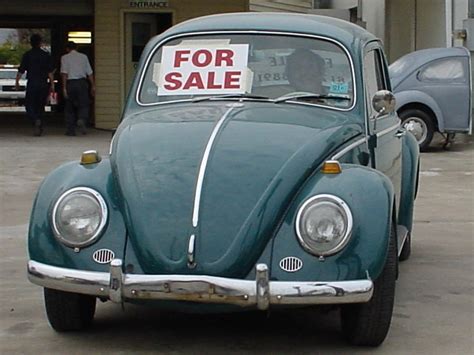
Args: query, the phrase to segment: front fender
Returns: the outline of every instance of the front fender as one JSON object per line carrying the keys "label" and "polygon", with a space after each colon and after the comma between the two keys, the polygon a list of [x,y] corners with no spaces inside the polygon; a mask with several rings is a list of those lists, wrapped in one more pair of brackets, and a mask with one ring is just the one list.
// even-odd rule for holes
{"label": "front fender", "polygon": [[[370,168],[348,164],[342,164],[342,173],[334,175],[315,174],[308,182],[292,204],[281,226],[274,239],[272,251],[271,278],[275,280],[327,281],[364,279],[368,276],[374,279],[378,277],[384,266],[388,248],[394,196],[393,187],[389,179],[378,171]],[[310,197],[318,194],[332,194],[344,200],[352,211],[354,225],[351,238],[345,248],[336,254],[321,259],[304,251],[297,238],[295,228],[296,215],[301,205]],[[288,256],[297,256],[303,261],[303,268],[297,272],[291,273],[283,271],[279,266],[279,261]]]}
{"label": "front fender", "polygon": [[399,209],[398,216],[398,224],[406,227],[411,233],[413,222],[413,218],[414,202],[417,190],[419,169],[419,146],[416,140],[412,134],[407,134],[403,137],[402,146],[402,183]]}
{"label": "front fender", "polygon": [[416,90],[406,90],[395,93],[396,103],[396,111],[408,104],[414,104],[419,103],[425,105],[431,109],[435,115],[435,120],[436,118],[438,124],[438,128],[440,132],[444,132],[445,125],[444,122],[444,117],[442,112],[435,100],[430,96],[423,92]]}
{"label": "front fender", "polygon": [[[57,168],[46,177],[40,187],[33,205],[30,221],[28,236],[28,247],[30,259],[50,265],[90,271],[109,271],[109,264],[99,264],[93,261],[92,255],[97,249],[107,248],[113,251],[118,259],[123,257],[126,235],[126,230],[121,213],[117,206],[115,186],[112,176],[109,159],[104,159],[100,163],[89,165],[81,165],[77,162],[67,163]],[[76,251],[72,248],[67,247],[56,239],[52,231],[51,218],[53,206],[61,194],[74,187],[89,187],[99,192],[106,202],[108,209],[108,220],[102,236],[93,244]]]}

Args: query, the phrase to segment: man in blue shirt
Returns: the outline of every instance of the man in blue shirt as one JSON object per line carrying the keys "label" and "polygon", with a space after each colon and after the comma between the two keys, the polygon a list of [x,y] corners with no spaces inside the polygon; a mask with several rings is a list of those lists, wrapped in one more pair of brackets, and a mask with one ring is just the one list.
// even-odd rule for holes
{"label": "man in blue shirt", "polygon": [[42,39],[39,34],[33,34],[30,38],[30,42],[32,49],[28,51],[23,55],[16,79],[16,87],[19,88],[19,80],[26,70],[27,76],[27,82],[25,102],[26,110],[28,116],[34,126],[34,135],[41,136],[43,129],[42,117],[48,94],[48,77],[50,90],[54,91],[54,81],[53,74],[54,70],[51,57],[48,53],[41,49]]}

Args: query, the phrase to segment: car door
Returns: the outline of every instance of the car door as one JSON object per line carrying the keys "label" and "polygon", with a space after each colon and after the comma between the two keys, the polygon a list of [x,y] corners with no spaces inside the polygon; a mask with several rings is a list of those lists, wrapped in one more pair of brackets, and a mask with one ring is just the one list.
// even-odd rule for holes
{"label": "car door", "polygon": [[378,90],[391,90],[387,67],[384,54],[378,42],[375,42],[367,47],[364,56],[364,71],[365,89],[367,108],[367,124],[369,137],[369,144],[372,156],[372,166],[391,179],[397,198],[397,210],[401,187],[401,165],[402,161],[401,146],[401,138],[406,132],[400,128],[400,120],[395,111],[390,113],[380,114],[375,111],[372,106],[372,99]]}
{"label": "car door", "polygon": [[423,66],[417,73],[417,79],[421,85],[420,90],[431,96],[441,109],[444,119],[444,131],[467,131],[470,126],[471,109],[470,105],[471,101],[470,92],[470,79],[469,56],[452,56],[446,58],[438,59]]}

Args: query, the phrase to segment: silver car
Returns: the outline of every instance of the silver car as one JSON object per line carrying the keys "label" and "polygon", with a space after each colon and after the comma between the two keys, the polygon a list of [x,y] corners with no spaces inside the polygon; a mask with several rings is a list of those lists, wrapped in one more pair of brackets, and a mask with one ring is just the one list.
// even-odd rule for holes
{"label": "silver car", "polygon": [[447,145],[453,139],[455,133],[472,133],[471,104],[471,79],[470,52],[465,47],[453,47],[451,48],[435,48],[416,51],[402,57],[389,66],[389,71],[392,85],[392,89],[395,94],[398,114],[407,130],[414,134],[419,144],[421,150],[425,150],[429,145],[435,132],[439,132],[445,135]]}
{"label": "silver car", "polygon": [[0,65],[0,100],[6,100],[10,101],[15,100],[21,101],[25,99],[26,85],[27,81],[23,76],[20,80],[20,86],[19,90],[16,90],[15,85],[15,81],[18,70],[18,67],[13,65]]}

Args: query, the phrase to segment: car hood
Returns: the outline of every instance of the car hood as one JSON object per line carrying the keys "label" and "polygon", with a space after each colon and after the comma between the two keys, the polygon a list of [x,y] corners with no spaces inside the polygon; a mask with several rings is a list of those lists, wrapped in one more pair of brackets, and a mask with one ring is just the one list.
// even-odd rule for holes
{"label": "car hood", "polygon": [[[291,199],[308,176],[340,145],[361,132],[360,125],[350,123],[350,114],[337,111],[286,103],[254,102],[233,103],[226,102],[177,103],[166,105],[137,114],[124,120],[116,133],[111,157],[112,165],[123,203],[122,207],[129,233],[129,241],[144,273],[204,274],[231,277],[244,277],[256,262],[271,237]],[[195,236],[194,251],[196,266],[189,268],[187,255],[191,235]],[[202,186],[197,182],[202,177]]]}

